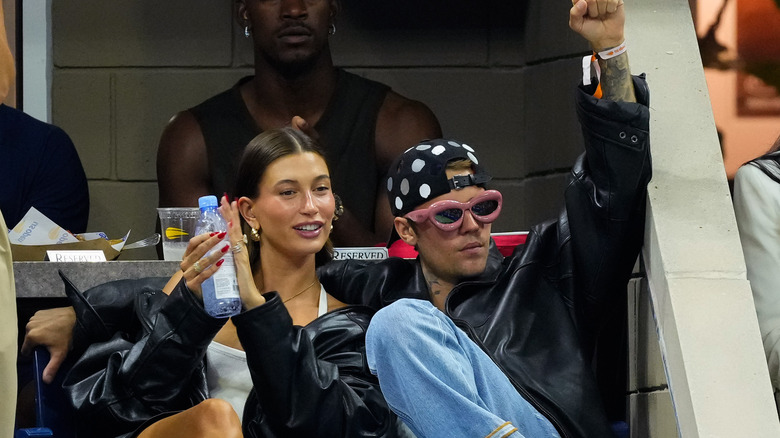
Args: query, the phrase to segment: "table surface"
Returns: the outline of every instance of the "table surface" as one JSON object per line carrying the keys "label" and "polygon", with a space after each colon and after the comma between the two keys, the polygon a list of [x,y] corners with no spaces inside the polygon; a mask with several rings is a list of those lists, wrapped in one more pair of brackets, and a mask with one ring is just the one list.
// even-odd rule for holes
{"label": "table surface", "polygon": [[179,262],[175,261],[110,261],[106,262],[84,263],[32,262],[13,262],[17,298],[52,298],[65,297],[64,286],[62,280],[58,274],[59,269],[80,289],[84,290],[102,283],[120,279],[150,277],[169,277],[179,269]]}

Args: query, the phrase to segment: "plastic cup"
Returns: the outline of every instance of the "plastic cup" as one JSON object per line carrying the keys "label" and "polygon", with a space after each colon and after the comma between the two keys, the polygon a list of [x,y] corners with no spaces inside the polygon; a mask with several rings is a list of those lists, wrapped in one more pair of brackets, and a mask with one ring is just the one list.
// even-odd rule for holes
{"label": "plastic cup", "polygon": [[161,224],[163,257],[167,261],[181,261],[187,247],[189,239],[194,235],[196,224],[200,215],[200,210],[195,207],[175,207],[171,208],[159,208],[157,209]]}

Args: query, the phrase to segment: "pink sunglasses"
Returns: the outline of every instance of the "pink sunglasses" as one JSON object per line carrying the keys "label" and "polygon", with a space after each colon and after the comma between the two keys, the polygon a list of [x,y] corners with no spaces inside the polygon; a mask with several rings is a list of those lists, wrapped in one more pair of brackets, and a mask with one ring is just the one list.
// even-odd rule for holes
{"label": "pink sunglasses", "polygon": [[470,211],[475,219],[482,223],[493,223],[500,213],[502,205],[502,197],[501,193],[495,190],[488,190],[465,203],[452,200],[439,201],[424,209],[415,210],[408,213],[405,217],[415,222],[423,222],[426,218],[441,230],[448,231],[458,228],[461,224],[466,210]]}

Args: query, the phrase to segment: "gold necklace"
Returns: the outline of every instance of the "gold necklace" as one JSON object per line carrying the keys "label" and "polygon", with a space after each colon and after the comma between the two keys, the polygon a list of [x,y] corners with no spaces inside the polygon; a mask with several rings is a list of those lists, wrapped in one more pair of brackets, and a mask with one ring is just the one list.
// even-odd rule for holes
{"label": "gold necklace", "polygon": [[283,303],[285,303],[295,298],[303,293],[314,285],[318,280],[316,277],[314,281],[299,292],[288,298],[287,299],[283,299]]}

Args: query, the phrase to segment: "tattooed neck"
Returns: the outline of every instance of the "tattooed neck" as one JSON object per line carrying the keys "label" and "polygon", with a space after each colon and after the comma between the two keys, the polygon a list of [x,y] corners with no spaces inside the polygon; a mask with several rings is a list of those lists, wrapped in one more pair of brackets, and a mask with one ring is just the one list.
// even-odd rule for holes
{"label": "tattooed neck", "polygon": [[446,281],[441,279],[436,275],[430,271],[423,264],[423,272],[428,288],[430,299],[435,306],[441,310],[444,310],[444,305],[448,296],[452,289],[453,285]]}
{"label": "tattooed neck", "polygon": [[444,286],[440,284],[438,279],[432,279],[434,280],[429,280],[427,281],[430,293],[432,297],[439,296],[440,296],[444,293],[446,293]]}
{"label": "tattooed neck", "polygon": [[635,94],[629,66],[628,56],[627,52],[606,60],[599,60],[599,64],[601,71],[601,78],[600,78],[604,99],[615,101],[632,102],[636,102]]}

